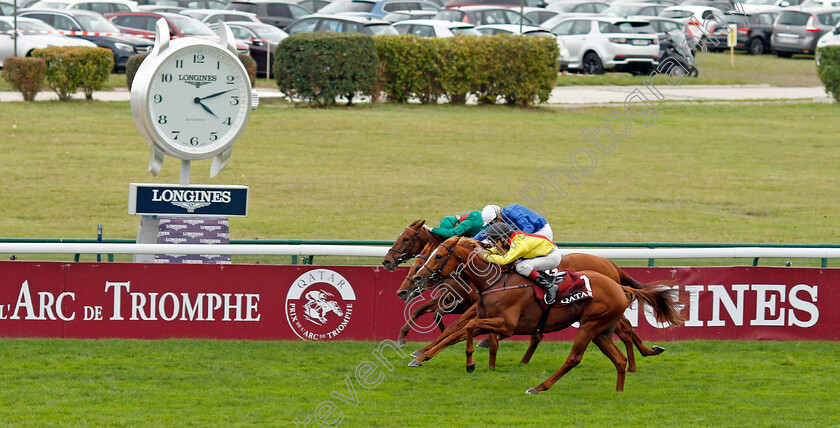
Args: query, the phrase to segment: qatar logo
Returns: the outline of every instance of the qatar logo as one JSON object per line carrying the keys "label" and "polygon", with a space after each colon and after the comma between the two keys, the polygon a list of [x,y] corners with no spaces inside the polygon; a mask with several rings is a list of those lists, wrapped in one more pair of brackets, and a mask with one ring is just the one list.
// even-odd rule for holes
{"label": "qatar logo", "polygon": [[317,341],[334,339],[342,333],[349,324],[353,311],[353,306],[356,299],[355,293],[351,285],[341,274],[329,269],[314,269],[303,274],[294,281],[286,297],[285,307],[287,322],[297,336],[305,340]]}

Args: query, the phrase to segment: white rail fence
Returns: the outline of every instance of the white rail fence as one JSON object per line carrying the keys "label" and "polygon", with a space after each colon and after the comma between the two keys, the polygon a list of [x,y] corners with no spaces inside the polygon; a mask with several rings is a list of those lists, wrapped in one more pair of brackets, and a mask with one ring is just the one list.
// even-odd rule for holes
{"label": "white rail fence", "polygon": [[[332,256],[384,257],[389,247],[379,246],[351,245],[314,245],[310,244],[296,245],[245,244],[130,244],[96,243],[0,243],[0,254],[199,254],[252,255]],[[560,248],[563,253],[577,252],[590,254],[612,259],[682,259],[705,258],[802,258],[836,259],[840,257],[840,248],[748,247],[733,247],[729,248],[656,248],[652,249],[636,248]]]}

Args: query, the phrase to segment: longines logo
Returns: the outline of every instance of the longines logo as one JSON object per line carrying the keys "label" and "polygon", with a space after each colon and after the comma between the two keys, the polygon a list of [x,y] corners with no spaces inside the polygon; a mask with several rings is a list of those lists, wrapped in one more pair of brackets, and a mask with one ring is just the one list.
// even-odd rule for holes
{"label": "longines logo", "polygon": [[191,213],[197,209],[209,206],[213,203],[222,203],[226,204],[231,202],[231,192],[218,190],[201,190],[167,189],[163,190],[155,189],[152,192],[152,202],[168,202],[174,205],[182,208]]}
{"label": "longines logo", "polygon": [[215,82],[217,80],[215,75],[180,75],[179,80],[189,84],[194,85],[197,89],[204,85]]}
{"label": "longines logo", "polygon": [[285,307],[287,321],[296,335],[302,339],[315,341],[335,339],[349,324],[353,311],[353,307],[356,297],[353,289],[349,282],[340,274],[329,269],[314,269],[303,274],[294,281],[287,294]]}

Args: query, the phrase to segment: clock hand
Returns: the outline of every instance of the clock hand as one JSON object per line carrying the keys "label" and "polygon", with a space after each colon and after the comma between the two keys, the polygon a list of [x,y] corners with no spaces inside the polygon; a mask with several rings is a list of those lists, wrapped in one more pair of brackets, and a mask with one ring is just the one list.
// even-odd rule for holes
{"label": "clock hand", "polygon": [[219,96],[226,93],[234,90],[235,89],[232,89],[228,90],[220,92],[206,96],[202,98],[199,99],[202,101],[211,98]]}
{"label": "clock hand", "polygon": [[205,105],[201,102],[203,98],[195,97],[194,100],[195,103],[200,105],[203,109],[218,119],[218,116],[211,110]]}

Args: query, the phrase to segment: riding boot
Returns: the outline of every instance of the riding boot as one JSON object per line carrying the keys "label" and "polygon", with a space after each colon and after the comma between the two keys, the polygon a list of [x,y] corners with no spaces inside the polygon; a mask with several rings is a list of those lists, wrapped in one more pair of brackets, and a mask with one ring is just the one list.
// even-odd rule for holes
{"label": "riding boot", "polygon": [[535,283],[540,286],[544,289],[546,293],[544,298],[546,305],[552,305],[555,301],[556,297],[559,287],[553,282],[553,278],[549,279],[550,278],[545,275],[541,273],[534,279]]}

